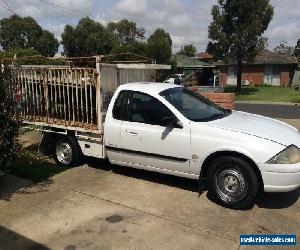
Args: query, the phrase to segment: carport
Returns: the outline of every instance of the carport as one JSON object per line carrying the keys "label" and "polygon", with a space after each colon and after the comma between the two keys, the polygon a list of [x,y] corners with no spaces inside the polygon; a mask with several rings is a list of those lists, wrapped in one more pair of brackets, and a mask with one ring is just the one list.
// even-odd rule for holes
{"label": "carport", "polygon": [[174,60],[176,64],[176,70],[178,73],[182,73],[186,76],[185,77],[183,81],[185,85],[192,86],[213,86],[214,83],[215,67],[214,65],[201,61],[194,57],[188,57],[184,55],[181,55],[177,54],[172,56],[172,60]]}

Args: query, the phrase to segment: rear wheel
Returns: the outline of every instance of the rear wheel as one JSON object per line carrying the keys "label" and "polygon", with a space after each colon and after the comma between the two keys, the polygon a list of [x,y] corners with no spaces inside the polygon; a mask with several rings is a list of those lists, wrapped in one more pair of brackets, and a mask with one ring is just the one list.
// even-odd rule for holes
{"label": "rear wheel", "polygon": [[80,146],[79,147],[77,140],[70,136],[66,136],[64,137],[60,137],[57,141],[55,147],[55,151],[54,155],[56,163],[59,165],[67,167],[76,166],[78,166],[81,162],[83,154],[82,153]]}
{"label": "rear wheel", "polygon": [[208,177],[209,193],[220,202],[224,206],[236,209],[241,209],[246,208],[253,204],[258,192],[259,188],[259,183],[258,178],[253,168],[249,163],[238,157],[230,156],[221,156],[216,159],[210,164],[208,173]]}

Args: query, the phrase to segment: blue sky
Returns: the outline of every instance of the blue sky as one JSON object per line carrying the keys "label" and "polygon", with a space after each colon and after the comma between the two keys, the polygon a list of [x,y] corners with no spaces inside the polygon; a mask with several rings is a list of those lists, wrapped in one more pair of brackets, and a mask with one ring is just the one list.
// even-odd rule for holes
{"label": "blue sky", "polygon": [[[193,43],[199,51],[205,50],[208,41],[207,34],[207,27],[211,20],[210,9],[218,0],[113,0],[109,1],[99,0],[0,0],[0,18],[6,17],[10,15],[9,11],[3,7],[5,1],[13,11],[20,16],[32,16],[45,28],[52,31],[59,40],[62,32],[66,24],[76,25],[79,19],[84,16],[88,16],[105,24],[110,21],[116,21],[123,18],[127,18],[136,22],[141,26],[145,27],[147,36],[153,32],[157,27],[162,27],[170,33],[173,41],[173,50],[176,51],[183,45],[189,43]],[[269,49],[273,49],[279,42],[283,40],[287,41],[289,45],[294,46],[296,42],[300,37],[300,0],[270,0],[275,12],[274,17],[270,24],[268,29],[265,34],[269,39]]]}

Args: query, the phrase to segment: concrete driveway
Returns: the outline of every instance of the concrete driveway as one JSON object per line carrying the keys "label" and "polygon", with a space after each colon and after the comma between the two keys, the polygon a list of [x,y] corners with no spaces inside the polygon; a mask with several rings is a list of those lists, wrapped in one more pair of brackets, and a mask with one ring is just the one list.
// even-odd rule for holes
{"label": "concrete driveway", "polygon": [[0,249],[154,249],[254,249],[239,246],[239,236],[244,233],[271,234],[300,234],[300,212],[299,189],[293,192],[280,194],[262,194],[253,208],[243,211],[237,211],[223,208],[212,202],[204,192],[199,198],[197,191],[197,182],[181,178],[111,165],[105,161],[89,159],[88,164],[62,172],[44,183],[32,185],[27,181],[12,176],[6,181],[17,184],[10,201],[0,200]]}
{"label": "concrete driveway", "polygon": [[243,233],[299,233],[300,213],[299,191],[285,194],[263,194],[252,209],[244,211],[235,211],[221,207],[210,201],[205,193],[198,197],[197,190],[197,183],[184,179],[142,171],[112,166],[106,162],[94,161],[86,165],[63,172],[47,182],[22,189],[13,195],[11,201],[0,201],[0,235],[1,249],[141,249],[239,249],[239,235]]}

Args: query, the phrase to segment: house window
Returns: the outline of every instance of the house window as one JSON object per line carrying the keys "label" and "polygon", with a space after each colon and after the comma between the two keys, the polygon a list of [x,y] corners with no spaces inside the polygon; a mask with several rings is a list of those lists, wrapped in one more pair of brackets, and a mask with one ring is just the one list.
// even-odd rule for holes
{"label": "house window", "polygon": [[235,66],[229,66],[228,69],[227,85],[236,85],[237,83],[237,67]]}
{"label": "house window", "polygon": [[229,66],[228,69],[228,75],[232,77],[236,77],[237,75],[237,67],[235,66]]}
{"label": "house window", "polygon": [[265,85],[280,86],[280,81],[281,67],[278,65],[265,65],[265,69],[264,82]]}

